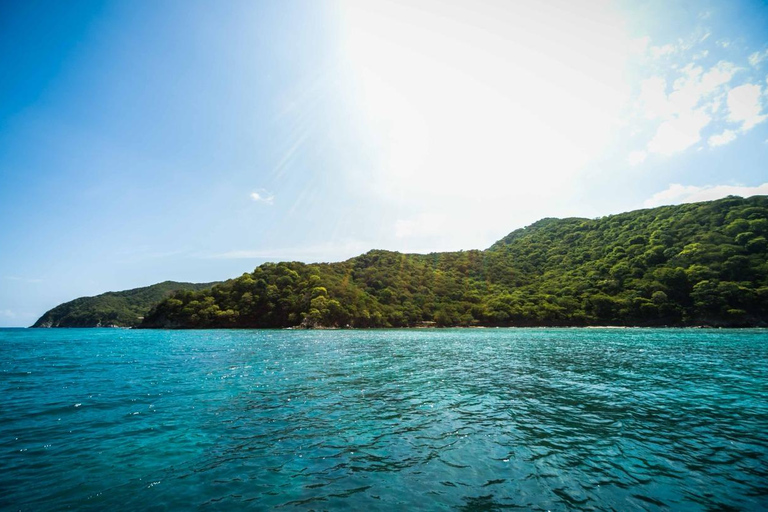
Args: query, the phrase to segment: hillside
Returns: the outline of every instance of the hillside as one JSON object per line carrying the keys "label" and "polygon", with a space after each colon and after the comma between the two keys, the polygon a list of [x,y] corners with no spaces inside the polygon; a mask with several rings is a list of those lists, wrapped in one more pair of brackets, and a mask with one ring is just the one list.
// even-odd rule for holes
{"label": "hillside", "polygon": [[457,326],[664,325],[765,326],[768,322],[768,196],[745,198],[731,197],[716,201],[640,210],[596,219],[545,219],[515,231],[482,252],[477,250],[419,255],[375,250],[343,262],[319,264],[267,263],[246,274],[206,290],[183,290],[157,304],[146,316],[140,327],[182,328],[323,326],[392,327],[423,325]]}
{"label": "hillside", "polygon": [[200,290],[208,288],[217,283],[204,283],[200,284],[167,281],[150,286],[117,292],[109,292],[93,297],[83,297],[62,304],[46,312],[32,327],[96,327],[103,326],[132,327],[138,325],[143,317],[152,306],[167,297],[173,292],[179,290]]}

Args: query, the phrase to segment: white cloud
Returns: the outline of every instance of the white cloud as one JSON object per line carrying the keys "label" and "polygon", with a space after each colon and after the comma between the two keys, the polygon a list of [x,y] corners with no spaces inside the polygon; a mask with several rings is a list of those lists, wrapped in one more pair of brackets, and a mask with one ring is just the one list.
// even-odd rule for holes
{"label": "white cloud", "polygon": [[707,72],[702,77],[700,85],[702,94],[709,94],[716,91],[721,86],[730,82],[734,75],[739,69],[733,63],[726,61],[720,61]]}
{"label": "white cloud", "polygon": [[274,195],[270,192],[263,189],[259,189],[250,194],[251,199],[256,202],[262,202],[271,206],[274,202]]}
{"label": "white cloud", "polygon": [[9,309],[3,309],[5,310],[0,310],[0,317],[11,319],[16,318],[16,315],[17,316],[15,312]]}
{"label": "white cloud", "polygon": [[665,78],[657,76],[644,80],[641,84],[639,99],[643,109],[644,116],[648,119],[659,119],[663,122],[658,126],[655,134],[646,147],[648,152],[669,155],[686,150],[701,140],[701,130],[710,124],[713,114],[719,110],[722,92],[738,70],[734,64],[726,61],[721,61],[706,71],[700,66],[690,63],[679,70],[680,76],[673,82],[671,92],[667,95],[667,82]]}
{"label": "white cloud", "polygon": [[700,131],[710,123],[711,117],[702,110],[696,110],[668,120],[661,124],[657,130],[655,135],[648,144],[648,151],[654,153],[665,155],[671,155],[685,150],[701,140]]}
{"label": "white cloud", "polygon": [[680,184],[671,184],[667,189],[657,193],[643,203],[645,207],[653,207],[663,205],[687,203],[719,199],[731,195],[745,197],[768,194],[768,183],[764,183],[755,187],[727,185],[684,186]]}
{"label": "white cloud", "polygon": [[729,90],[727,98],[727,104],[729,111],[728,120],[737,123],[742,123],[741,130],[746,131],[765,120],[768,116],[761,114],[762,108],[761,96],[762,92],[760,85],[750,84],[746,84]]}
{"label": "white cloud", "polygon": [[647,156],[647,152],[641,150],[631,151],[627,158],[628,163],[633,166],[639,165],[645,161]]}
{"label": "white cloud", "polygon": [[[670,114],[687,114],[693,109],[701,106],[709,110],[713,110],[717,100],[716,94],[730,81],[738,69],[734,64],[726,61],[721,61],[705,72],[702,67],[690,63],[680,70],[684,74],[673,83],[673,89],[669,96],[664,98],[657,98],[657,107]],[[656,94],[660,94],[657,89]]]}
{"label": "white cloud", "polygon": [[756,67],[763,61],[768,57],[768,49],[761,52],[755,52],[750,55],[748,59],[749,63],[754,67]]}
{"label": "white cloud", "polygon": [[725,145],[731,142],[736,139],[737,133],[732,130],[726,129],[721,134],[710,136],[708,140],[708,145],[711,147],[715,147]]}

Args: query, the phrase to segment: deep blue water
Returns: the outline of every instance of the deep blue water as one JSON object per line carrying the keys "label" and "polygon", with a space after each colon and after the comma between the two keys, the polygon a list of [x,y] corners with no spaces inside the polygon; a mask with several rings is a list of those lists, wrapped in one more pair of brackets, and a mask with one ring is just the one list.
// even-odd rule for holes
{"label": "deep blue water", "polygon": [[94,510],[168,510],[250,508],[382,510],[423,509],[493,510],[510,507],[526,510],[768,510],[768,330],[529,329],[353,331],[177,331],[0,329],[0,508],[11,510],[89,509]]}

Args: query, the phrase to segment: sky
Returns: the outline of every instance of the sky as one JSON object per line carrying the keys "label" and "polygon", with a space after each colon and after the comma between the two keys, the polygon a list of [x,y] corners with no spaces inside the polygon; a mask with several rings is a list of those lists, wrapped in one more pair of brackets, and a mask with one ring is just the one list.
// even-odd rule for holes
{"label": "sky", "polygon": [[49,308],[77,297],[143,286],[166,280],[207,282],[235,277],[267,261],[340,261],[372,249],[420,252],[485,248],[511,231],[545,217],[597,217],[635,209],[739,195],[768,194],[768,5],[757,1],[419,1],[206,1],[196,0],[44,2],[22,0],[0,2],[0,326],[29,326]]}

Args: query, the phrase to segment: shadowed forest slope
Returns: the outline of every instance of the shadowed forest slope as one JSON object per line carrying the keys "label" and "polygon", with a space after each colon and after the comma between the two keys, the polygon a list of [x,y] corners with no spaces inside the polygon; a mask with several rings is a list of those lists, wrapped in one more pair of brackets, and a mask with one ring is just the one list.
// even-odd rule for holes
{"label": "shadowed forest slope", "polygon": [[166,281],[151,286],[116,292],[109,292],[92,297],[83,297],[62,304],[46,312],[32,327],[98,327],[102,326],[129,327],[137,326],[151,307],[178,290],[200,290],[208,288],[217,283],[206,283],[200,284]]}

